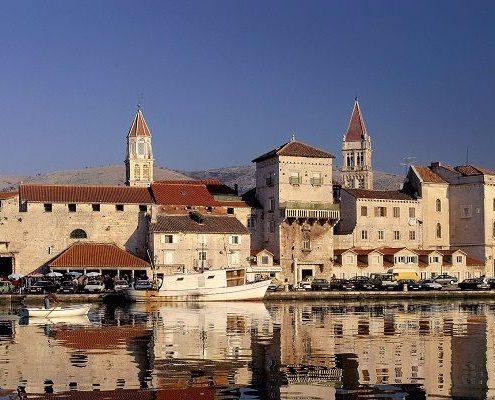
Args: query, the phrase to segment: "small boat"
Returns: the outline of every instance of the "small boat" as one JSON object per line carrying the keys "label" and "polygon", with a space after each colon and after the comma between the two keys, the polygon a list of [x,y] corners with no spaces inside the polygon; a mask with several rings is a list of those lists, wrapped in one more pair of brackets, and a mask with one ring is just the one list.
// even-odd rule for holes
{"label": "small boat", "polygon": [[252,282],[246,282],[246,270],[243,268],[227,268],[225,269],[218,269],[208,270],[201,272],[165,275],[158,280],[158,284],[152,285],[150,287],[142,286],[142,288],[130,288],[124,291],[125,295],[132,301],[233,301],[259,300],[263,299],[271,280]]}
{"label": "small boat", "polygon": [[86,314],[81,316],[61,317],[52,318],[49,316],[48,318],[36,317],[31,318],[27,317],[23,317],[19,319],[19,325],[44,325],[56,325],[60,324],[73,326],[76,325],[91,326],[91,323]]}
{"label": "small boat", "polygon": [[59,307],[59,306],[46,309],[44,308],[23,308],[19,309],[19,315],[21,318],[26,317],[47,318],[51,319],[68,317],[81,316],[87,315],[91,306],[90,304],[83,304],[81,305],[73,305],[66,307]]}

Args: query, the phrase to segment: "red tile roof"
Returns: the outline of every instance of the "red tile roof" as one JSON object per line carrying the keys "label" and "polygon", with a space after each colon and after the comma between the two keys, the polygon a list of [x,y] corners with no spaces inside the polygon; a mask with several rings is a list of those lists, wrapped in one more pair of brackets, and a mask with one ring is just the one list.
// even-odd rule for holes
{"label": "red tile roof", "polygon": [[486,168],[470,165],[463,165],[461,166],[457,166],[453,168],[460,173],[465,176],[486,175],[495,175],[495,172]]}
{"label": "red tile roof", "polygon": [[359,142],[367,136],[367,132],[357,99],[356,98],[353,109],[347,130],[344,136],[344,140],[347,142]]}
{"label": "red tile roof", "polygon": [[134,118],[129,131],[128,133],[128,137],[147,136],[151,136],[150,130],[149,129],[147,125],[141,110],[138,110]]}
{"label": "red tile roof", "polygon": [[320,158],[334,158],[334,156],[327,152],[295,140],[292,140],[275,149],[256,158],[251,162],[259,162],[273,157],[280,156],[293,156],[297,157]]}
{"label": "red tile roof", "polygon": [[152,204],[153,200],[148,188],[120,186],[82,186],[31,184],[20,184],[19,189],[20,201],[37,202],[64,203],[101,203],[124,204]]}
{"label": "red tile roof", "polygon": [[414,168],[423,182],[432,183],[448,183],[429,168],[430,167],[418,165],[413,165]]}
{"label": "red tile roof", "polygon": [[77,242],[73,244],[51,261],[48,265],[52,268],[126,268],[130,269],[141,268],[149,268],[149,263],[120,248],[114,244]]}
{"label": "red tile roof", "polygon": [[468,256],[466,256],[466,264],[467,266],[471,266],[476,267],[476,266],[481,267],[485,267],[485,263],[484,262],[473,258]]}
{"label": "red tile roof", "polygon": [[417,200],[410,195],[400,191],[382,191],[359,189],[341,189],[346,191],[354,197],[357,198],[376,199],[399,200]]}
{"label": "red tile roof", "polygon": [[182,181],[177,181],[173,182],[169,181],[165,183],[160,182],[151,184],[151,190],[153,194],[156,204],[161,205],[174,205],[197,206],[215,206],[219,204],[209,192],[205,184],[190,182],[186,184],[182,184]]}
{"label": "red tile roof", "polygon": [[0,200],[4,200],[16,197],[18,194],[18,192],[15,192],[10,191],[6,192],[0,192]]}
{"label": "red tile roof", "polygon": [[[150,232],[162,232],[175,233],[179,232],[196,233],[208,233],[231,234],[249,234],[249,231],[238,219],[233,216],[222,216],[202,215],[198,213],[191,213],[188,215],[158,215],[156,223],[152,223],[150,227]],[[201,222],[199,222],[195,215],[201,217]]]}

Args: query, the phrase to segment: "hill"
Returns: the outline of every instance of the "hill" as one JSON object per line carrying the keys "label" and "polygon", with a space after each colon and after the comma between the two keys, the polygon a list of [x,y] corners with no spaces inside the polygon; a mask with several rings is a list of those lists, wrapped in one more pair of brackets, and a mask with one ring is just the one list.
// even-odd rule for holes
{"label": "hill", "polygon": [[[125,175],[125,167],[121,165],[113,165],[109,166],[91,167],[78,170],[60,171],[32,176],[0,176],[0,190],[15,190],[20,182],[29,183],[45,183],[79,185],[124,185]],[[155,167],[154,172],[155,181],[164,180],[207,179],[218,179],[232,188],[236,183],[239,189],[239,193],[243,193],[255,186],[255,165],[237,166],[199,171],[177,171],[161,167]],[[375,170],[374,175],[374,182],[375,190],[384,190],[401,189],[404,177]],[[334,171],[334,181],[340,181],[340,171]]]}

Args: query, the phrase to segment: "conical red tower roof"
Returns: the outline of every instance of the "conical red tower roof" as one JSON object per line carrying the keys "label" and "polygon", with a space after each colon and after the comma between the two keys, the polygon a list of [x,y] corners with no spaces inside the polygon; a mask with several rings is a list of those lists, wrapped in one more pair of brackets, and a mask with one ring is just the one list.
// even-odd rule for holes
{"label": "conical red tower roof", "polygon": [[128,137],[147,136],[147,137],[151,136],[151,134],[143,115],[140,109],[138,109],[135,116],[130,128],[128,135]]}
{"label": "conical red tower roof", "polygon": [[351,116],[347,130],[344,136],[344,141],[349,142],[359,142],[367,137],[367,133],[364,121],[361,112],[357,98],[356,98]]}

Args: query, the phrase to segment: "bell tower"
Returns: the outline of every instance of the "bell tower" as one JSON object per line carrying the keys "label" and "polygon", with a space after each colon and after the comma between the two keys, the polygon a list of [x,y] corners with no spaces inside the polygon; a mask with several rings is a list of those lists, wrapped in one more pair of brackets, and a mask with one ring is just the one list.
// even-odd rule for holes
{"label": "bell tower", "polygon": [[151,141],[151,133],[139,106],[127,136],[127,153],[125,162],[126,168],[126,186],[132,186],[149,187],[153,181],[153,165],[154,161],[153,157]]}
{"label": "bell tower", "polygon": [[356,98],[347,130],[343,137],[342,152],[342,186],[345,188],[355,188],[373,190],[373,175],[371,161],[372,152],[371,143],[371,138],[367,133],[364,121],[361,112],[358,99]]}

